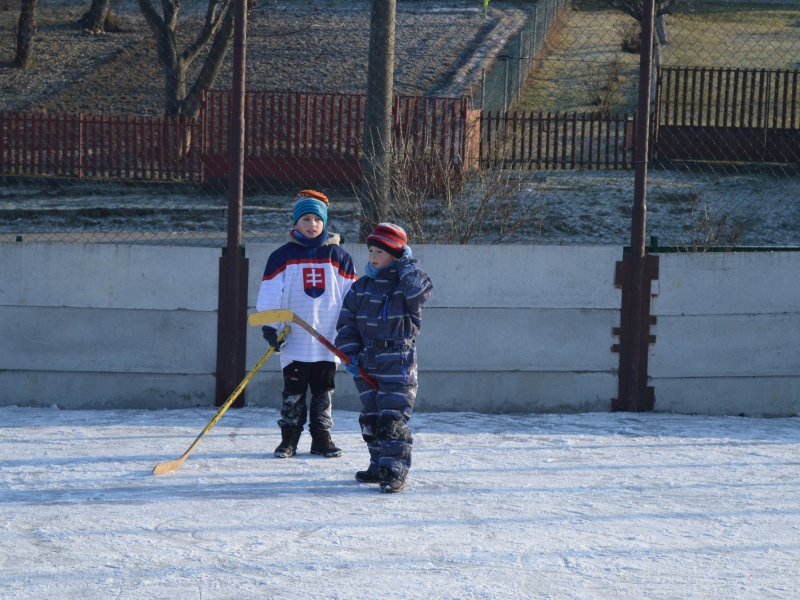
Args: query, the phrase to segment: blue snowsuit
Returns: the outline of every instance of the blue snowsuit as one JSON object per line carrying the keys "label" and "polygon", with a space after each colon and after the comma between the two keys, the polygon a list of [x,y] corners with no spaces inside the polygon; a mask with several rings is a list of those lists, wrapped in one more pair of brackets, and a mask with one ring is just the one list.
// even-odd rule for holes
{"label": "blue snowsuit", "polygon": [[406,424],[411,416],[418,387],[415,340],[421,329],[421,308],[430,295],[433,287],[429,277],[419,266],[415,259],[403,256],[395,263],[377,272],[374,277],[364,276],[354,283],[345,297],[337,325],[336,346],[349,356],[358,355],[358,364],[378,381],[379,389],[375,389],[361,377],[354,378],[363,407],[359,419],[363,438],[367,444],[370,455],[370,471],[376,474],[381,466],[392,470],[395,476],[404,479],[410,467],[413,438]]}

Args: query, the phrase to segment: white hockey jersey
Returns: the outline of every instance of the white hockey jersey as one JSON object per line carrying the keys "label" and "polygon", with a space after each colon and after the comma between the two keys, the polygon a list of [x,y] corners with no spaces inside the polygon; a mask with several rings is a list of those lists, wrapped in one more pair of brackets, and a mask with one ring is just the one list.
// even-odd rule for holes
{"label": "white hockey jersey", "polygon": [[[268,259],[255,308],[259,311],[281,309],[290,309],[331,342],[335,339],[337,322],[344,297],[357,277],[351,256],[338,245],[340,238],[338,234],[329,233],[324,243],[316,248],[306,246],[290,232],[289,242],[273,252]],[[305,362],[332,361],[338,364],[339,359],[306,331],[297,325],[290,323],[277,323],[272,326],[281,331],[286,324],[292,329],[280,354],[282,368],[296,360]]]}

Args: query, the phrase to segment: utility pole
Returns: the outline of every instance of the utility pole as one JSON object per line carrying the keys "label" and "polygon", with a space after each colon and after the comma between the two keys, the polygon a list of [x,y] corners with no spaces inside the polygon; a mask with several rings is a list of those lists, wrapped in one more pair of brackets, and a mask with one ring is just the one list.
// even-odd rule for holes
{"label": "utility pole", "polygon": [[366,105],[365,110],[365,127],[363,151],[363,174],[360,200],[362,212],[362,220],[360,228],[360,238],[363,242],[377,223],[382,221],[390,201],[392,156],[391,126],[393,94],[396,0],[372,0]]}

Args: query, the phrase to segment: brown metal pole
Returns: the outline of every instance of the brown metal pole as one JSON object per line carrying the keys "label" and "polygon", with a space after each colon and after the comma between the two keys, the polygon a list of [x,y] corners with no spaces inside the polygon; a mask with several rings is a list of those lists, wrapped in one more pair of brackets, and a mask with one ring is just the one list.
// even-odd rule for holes
{"label": "brown metal pole", "polygon": [[[226,393],[230,393],[243,378],[245,370],[245,356],[242,350],[245,346],[242,334],[243,325],[246,321],[246,295],[242,298],[242,276],[247,277],[242,272],[242,221],[244,152],[245,72],[247,12],[247,0],[234,0],[234,61],[230,115],[228,206],[226,308],[225,330],[223,341],[226,345],[225,352],[224,376]],[[245,404],[243,400],[238,405]]]}
{"label": "brown metal pole", "polygon": [[642,313],[646,224],[646,197],[652,68],[654,15],[654,0],[644,0],[641,28],[641,40],[636,142],[634,200],[632,213],[631,236],[631,294],[629,364],[627,399],[627,411],[639,411],[642,405],[642,391],[640,384],[642,325]]}

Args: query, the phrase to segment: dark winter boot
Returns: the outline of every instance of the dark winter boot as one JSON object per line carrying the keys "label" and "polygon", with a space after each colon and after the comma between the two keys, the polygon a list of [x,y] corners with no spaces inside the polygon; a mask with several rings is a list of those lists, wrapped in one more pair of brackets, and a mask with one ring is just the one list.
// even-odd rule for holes
{"label": "dark winter boot", "polygon": [[380,471],[381,480],[380,485],[380,491],[384,493],[392,493],[399,492],[404,489],[404,477],[399,476],[390,469],[383,467]]}
{"label": "dark winter boot", "polygon": [[312,436],[311,453],[330,458],[335,457],[340,457],[342,454],[342,450],[334,445],[328,430],[323,429],[321,430],[312,431]]}
{"label": "dark winter boot", "polygon": [[357,471],[355,475],[356,480],[361,483],[381,483],[381,477],[378,469],[370,465],[369,469],[362,471]]}
{"label": "dark winter boot", "polygon": [[286,426],[281,428],[282,441],[274,451],[274,456],[278,458],[287,458],[296,454],[298,443],[302,432],[302,428]]}

